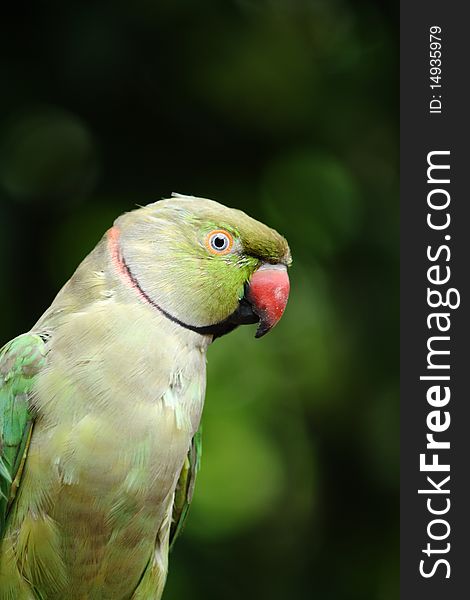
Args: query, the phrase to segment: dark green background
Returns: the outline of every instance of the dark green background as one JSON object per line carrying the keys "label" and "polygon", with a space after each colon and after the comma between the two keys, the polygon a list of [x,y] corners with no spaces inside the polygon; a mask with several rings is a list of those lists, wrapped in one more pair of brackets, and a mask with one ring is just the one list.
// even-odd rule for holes
{"label": "dark green background", "polygon": [[397,5],[333,0],[139,0],[132,2],[37,2],[33,11],[16,2],[16,14],[2,21],[0,72],[0,282],[0,337],[2,342],[31,327],[78,264],[120,212],[168,196],[172,191],[209,197],[244,210],[280,230],[289,240],[293,255],[291,298],[283,321],[266,339],[254,340],[254,327],[245,327],[218,341],[209,351],[208,391],[205,411],[203,464],[188,525],[172,554],[166,598],[176,600],[264,599],[393,600],[398,597],[398,351]]}

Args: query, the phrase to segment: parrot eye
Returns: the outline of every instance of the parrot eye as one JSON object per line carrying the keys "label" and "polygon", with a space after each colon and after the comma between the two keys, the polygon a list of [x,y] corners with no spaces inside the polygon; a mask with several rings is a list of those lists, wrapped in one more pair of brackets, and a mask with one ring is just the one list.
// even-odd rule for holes
{"label": "parrot eye", "polygon": [[233,239],[232,235],[228,232],[224,230],[214,230],[209,233],[206,238],[205,243],[207,248],[211,253],[216,254],[227,254],[232,249],[233,243]]}

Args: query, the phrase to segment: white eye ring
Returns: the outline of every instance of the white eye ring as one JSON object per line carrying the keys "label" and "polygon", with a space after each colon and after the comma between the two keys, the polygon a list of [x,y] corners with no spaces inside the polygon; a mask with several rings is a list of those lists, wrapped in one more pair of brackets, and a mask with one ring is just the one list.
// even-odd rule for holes
{"label": "white eye ring", "polygon": [[224,230],[217,230],[210,232],[206,238],[206,246],[211,253],[216,254],[227,254],[232,249],[233,245],[233,238],[230,233]]}
{"label": "white eye ring", "polygon": [[230,244],[229,238],[225,234],[219,233],[211,236],[210,240],[210,244],[212,249],[217,252],[222,252],[228,248]]}

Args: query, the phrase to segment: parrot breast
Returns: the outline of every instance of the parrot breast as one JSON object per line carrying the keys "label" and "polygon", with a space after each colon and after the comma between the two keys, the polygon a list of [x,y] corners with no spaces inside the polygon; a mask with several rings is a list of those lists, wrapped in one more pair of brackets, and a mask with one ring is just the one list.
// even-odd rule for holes
{"label": "parrot breast", "polygon": [[[150,561],[156,560],[156,585],[162,586],[165,579],[173,494],[193,436],[199,425],[205,390],[205,350],[201,345],[201,336],[188,332],[175,334],[175,325],[142,303],[117,302],[115,297],[94,304],[64,321],[51,340],[49,363],[38,378],[34,395],[35,404],[42,417],[35,427],[11,531],[21,530],[15,552],[25,552],[32,567],[27,579],[40,583],[38,588],[46,590],[48,599],[64,598],[64,584],[69,600],[130,598]],[[41,564],[52,551],[60,565],[47,582],[41,572]],[[190,344],[192,335],[200,344]]]}

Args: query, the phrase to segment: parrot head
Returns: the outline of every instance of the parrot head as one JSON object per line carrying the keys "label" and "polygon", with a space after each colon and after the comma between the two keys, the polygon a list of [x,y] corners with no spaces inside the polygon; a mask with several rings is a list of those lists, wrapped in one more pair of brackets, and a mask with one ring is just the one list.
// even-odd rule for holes
{"label": "parrot head", "polygon": [[219,337],[242,324],[259,323],[256,334],[259,338],[275,326],[283,314],[289,294],[289,281],[287,269],[291,262],[290,250],[286,240],[274,230],[248,216],[244,212],[226,207],[212,200],[177,195],[169,199],[159,201],[123,215],[116,220],[112,229],[108,231],[108,244],[113,261],[120,274],[140,297],[173,321],[192,331]]}

